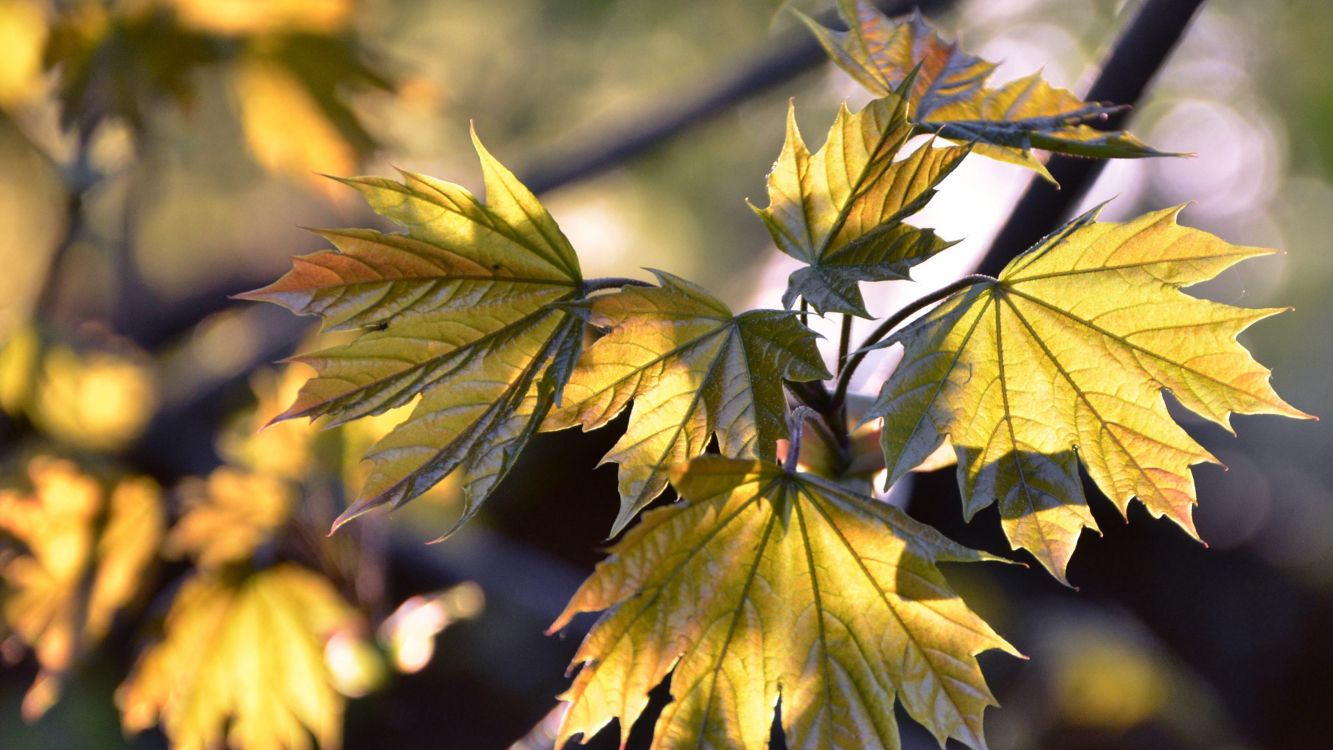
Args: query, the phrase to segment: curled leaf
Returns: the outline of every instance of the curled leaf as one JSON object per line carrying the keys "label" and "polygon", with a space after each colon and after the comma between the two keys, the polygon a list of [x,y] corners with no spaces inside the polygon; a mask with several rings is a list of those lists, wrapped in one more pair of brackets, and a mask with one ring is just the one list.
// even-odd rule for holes
{"label": "curled leaf", "polygon": [[961,51],[956,44],[946,42],[923,20],[918,10],[909,18],[895,23],[866,0],[838,0],[838,9],[850,30],[837,32],[802,16],[832,60],[876,96],[889,95],[915,74],[909,95],[910,117],[919,129],[961,143],[974,143],[976,152],[1031,168],[1049,180],[1053,179],[1040,160],[1031,153],[1033,149],[1098,158],[1137,158],[1163,155],[1124,131],[1102,131],[1087,125],[1120,108],[1083,100],[1068,90],[1051,86],[1037,73],[993,89],[986,85],[997,65]]}

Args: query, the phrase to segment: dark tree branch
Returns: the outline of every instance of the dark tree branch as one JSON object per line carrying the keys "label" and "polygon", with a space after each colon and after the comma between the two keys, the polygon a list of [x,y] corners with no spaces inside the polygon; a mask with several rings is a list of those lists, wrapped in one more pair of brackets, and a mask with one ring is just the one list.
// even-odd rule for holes
{"label": "dark tree branch", "polygon": [[[1086,97],[1087,101],[1101,101],[1134,106],[1177,44],[1204,0],[1146,0],[1115,45]],[[1033,179],[976,270],[980,273],[997,275],[1008,261],[1060,226],[1087,193],[1104,167],[1106,161],[1055,156],[1047,167],[1059,184],[1059,190],[1044,180]],[[1102,127],[1120,130],[1128,118],[1129,110],[1122,110],[1110,116]]]}

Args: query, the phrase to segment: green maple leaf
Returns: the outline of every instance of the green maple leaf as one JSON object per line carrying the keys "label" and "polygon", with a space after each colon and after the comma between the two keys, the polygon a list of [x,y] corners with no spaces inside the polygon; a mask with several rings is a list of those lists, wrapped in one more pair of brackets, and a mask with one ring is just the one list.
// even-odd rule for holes
{"label": "green maple leaf", "polygon": [[1100,131],[1086,124],[1104,118],[1118,107],[1086,102],[1070,91],[1051,86],[1036,73],[994,89],[986,84],[997,65],[961,51],[956,44],[945,43],[917,12],[901,22],[894,22],[865,0],[838,0],[839,11],[850,30],[833,31],[802,15],[833,61],[874,94],[882,97],[898,89],[916,72],[910,95],[911,117],[921,132],[934,133],[954,141],[975,144],[976,152],[1031,168],[1053,182],[1045,166],[1031,152],[1035,149],[1096,158],[1136,158],[1166,155],[1147,146],[1126,131]]}
{"label": "green maple leaf", "polygon": [[376,177],[344,180],[363,193],[376,212],[408,229],[405,235],[353,229],[321,232],[338,248],[294,259],[294,269],[273,284],[243,297],[279,303],[298,313],[320,315],[330,330],[362,329],[354,342],[294,358],[315,367],[317,375],[303,386],[294,404],[276,419],[328,416],[331,426],[402,405],[421,396],[410,417],[377,443],[366,456],[373,468],[358,500],[341,515],[335,526],[380,505],[397,506],[423,493],[455,468],[463,472],[464,511],[454,528],[475,514],[482,500],[506,474],[557,398],[582,346],[584,321],[565,306],[583,296],[578,258],[550,215],[531,193],[486,151],[473,134],[482,165],[487,197],[485,204],[457,185],[406,172],[402,183]]}
{"label": "green maple leaf", "polygon": [[356,615],[326,579],[289,563],[240,578],[207,574],[189,579],[178,593],[167,616],[165,637],[145,652],[116,696],[126,731],[134,733],[159,723],[175,748],[247,747],[301,750],[309,749],[311,734],[321,748],[339,747],[344,698],[336,692],[324,654],[324,642],[338,629],[355,621]]}
{"label": "green maple leaf", "polygon": [[788,312],[753,310],[737,315],[698,286],[665,272],[656,272],[661,287],[634,288],[592,299],[587,304],[591,324],[610,331],[586,350],[566,384],[562,406],[550,414],[544,429],[563,429],[580,423],[586,431],[605,425],[633,400],[635,404],[627,430],[604,460],[620,463],[621,508],[611,534],[619,533],[638,511],[666,489],[669,468],[701,454],[716,432],[724,455],[774,458],[777,440],[786,436],[786,400],[781,380],[807,381],[829,377],[816,346],[815,335]]}
{"label": "green maple leaf", "polygon": [[768,178],[769,207],[755,208],[780,250],[809,265],[792,273],[783,301],[788,308],[799,295],[820,312],[843,312],[869,317],[858,287],[858,282],[908,278],[908,269],[951,245],[927,231],[903,223],[903,219],[921,209],[935,192],[935,188],[962,160],[969,149],[921,147],[899,162],[893,159],[914,132],[908,120],[906,99],[896,94],[874,101],[855,115],[842,106],[821,150],[811,155],[796,126],[794,107],[789,110],[787,134],[783,149]]}
{"label": "green maple leaf", "polygon": [[1179,289],[1211,278],[1241,260],[1274,252],[1268,249],[1235,246],[1205,232],[1177,225],[1177,208],[1151,213],[1125,224],[1095,222],[1096,209],[1076,219],[1011,262],[995,281],[965,289],[880,345],[904,344],[904,357],[867,415],[885,418],[881,441],[891,482],[906,473],[949,438],[955,448],[966,516],[996,501],[1010,544],[1028,550],[1061,581],[1082,528],[1097,529],[1086,505],[1077,469],[1080,459],[1097,485],[1124,512],[1136,496],[1154,517],[1168,516],[1197,539],[1190,512],[1197,499],[1190,465],[1216,460],[1171,419],[1161,392],[1168,389],[1184,407],[1228,429],[1230,413],[1308,417],[1281,399],[1269,384],[1269,374],[1235,338],[1245,327],[1283,310],[1238,308],[1189,296]]}
{"label": "green maple leaf", "polygon": [[941,741],[954,737],[974,748],[984,747],[982,713],[993,701],[974,655],[993,648],[1018,653],[962,602],[936,567],[939,561],[980,561],[987,556],[952,542],[894,507],[862,497],[819,476],[787,473],[772,463],[705,456],[673,471],[672,480],[685,502],[645,514],[584,584],[551,629],[560,629],[575,613],[605,610],[574,657],[583,667],[562,699],[570,703],[558,735],[558,747],[579,733],[586,739],[617,717],[624,739],[648,702],[648,692],[670,673],[671,702],[663,711],[655,729],[653,748],[767,748],[778,702],[787,748],[898,748],[895,700]]}

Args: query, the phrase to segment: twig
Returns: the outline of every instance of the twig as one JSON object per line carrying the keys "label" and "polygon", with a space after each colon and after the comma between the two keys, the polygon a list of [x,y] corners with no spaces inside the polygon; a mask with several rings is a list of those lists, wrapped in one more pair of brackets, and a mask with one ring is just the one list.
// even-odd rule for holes
{"label": "twig", "polygon": [[839,373],[845,368],[849,353],[853,319],[852,315],[848,314],[843,314],[840,333],[837,362],[837,366]]}
{"label": "twig", "polygon": [[997,279],[983,274],[971,274],[911,302],[886,319],[863,340],[858,350],[850,355],[847,365],[840,372],[832,398],[833,404],[840,409],[844,403],[852,375],[868,353],[868,348],[877,343],[899,326],[921,310],[943,300],[957,292],[977,284],[994,283]]}
{"label": "twig", "polygon": [[32,318],[48,323],[54,314],[57,300],[56,296],[65,259],[83,231],[86,222],[84,203],[87,193],[100,182],[101,176],[91,164],[91,128],[84,127],[78,131],[73,162],[63,171],[65,188],[68,192],[65,213],[66,219],[64,232],[48,258],[45,275],[33,302]]}

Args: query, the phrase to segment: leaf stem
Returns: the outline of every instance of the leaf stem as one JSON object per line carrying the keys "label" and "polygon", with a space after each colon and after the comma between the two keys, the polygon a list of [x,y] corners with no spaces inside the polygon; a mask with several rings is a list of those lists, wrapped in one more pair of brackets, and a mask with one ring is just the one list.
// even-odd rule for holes
{"label": "leaf stem", "polygon": [[788,449],[783,461],[783,468],[786,473],[790,474],[795,472],[802,445],[802,439],[805,420],[811,416],[819,416],[815,410],[805,405],[800,405],[791,410],[787,418],[789,433]]}
{"label": "leaf stem", "polygon": [[832,397],[832,403],[840,408],[844,403],[853,373],[862,362],[867,354],[867,348],[878,342],[921,310],[939,302],[959,291],[978,284],[997,282],[994,277],[983,274],[971,274],[961,278],[954,282],[911,302],[886,319],[863,340],[857,350],[849,356],[845,365],[841,367]]}
{"label": "leaf stem", "polygon": [[654,286],[649,282],[637,279],[621,277],[605,277],[583,280],[582,285],[582,290],[585,295],[597,291],[622,288],[627,286],[648,287]]}
{"label": "leaf stem", "polygon": [[849,353],[853,319],[852,315],[844,313],[842,317],[837,363],[837,368],[840,373],[846,366]]}
{"label": "leaf stem", "polygon": [[799,319],[801,325],[808,327],[808,312],[809,308],[808,303],[803,296],[800,301],[800,308]]}

